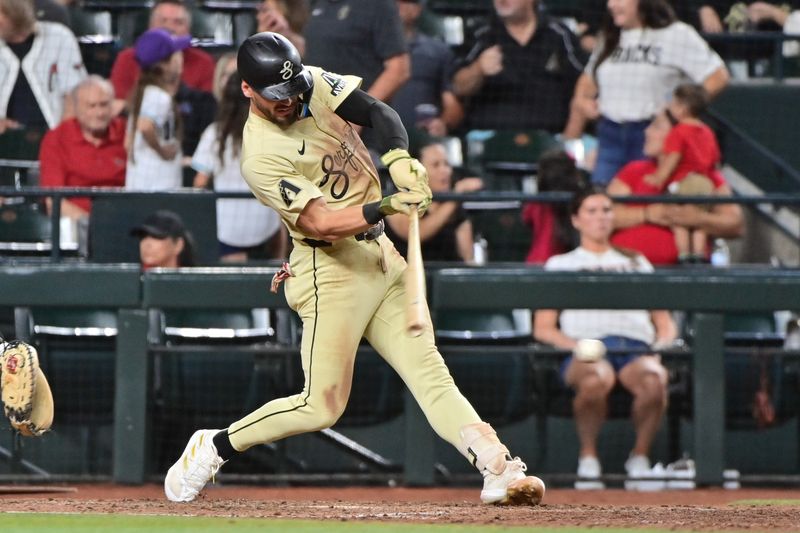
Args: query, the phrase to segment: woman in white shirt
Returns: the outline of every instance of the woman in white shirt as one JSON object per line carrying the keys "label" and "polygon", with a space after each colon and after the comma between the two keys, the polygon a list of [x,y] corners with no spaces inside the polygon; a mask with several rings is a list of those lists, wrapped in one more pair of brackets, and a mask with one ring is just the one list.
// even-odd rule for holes
{"label": "woman in white shirt", "polygon": [[[608,396],[617,381],[633,395],[632,414],[636,432],[636,440],[625,466],[630,478],[650,469],[648,454],[667,404],[667,372],[657,355],[644,355],[650,346],[669,344],[675,339],[677,331],[669,312],[663,310],[553,310],[536,310],[534,321],[534,335],[536,339],[563,349],[574,350],[579,339],[600,339],[609,350],[629,350],[633,353],[611,354],[599,360],[589,361],[570,356],[562,365],[561,374],[565,384],[574,390],[573,410],[580,443],[577,488],[603,488],[597,450],[597,439],[606,414]],[[611,199],[599,189],[591,189],[576,194],[571,204],[572,223],[580,235],[580,246],[571,252],[551,257],[544,267],[548,270],[577,271],[652,272],[653,267],[643,256],[615,249],[609,241],[614,225]]]}
{"label": "woman in white shirt", "polygon": [[[213,178],[213,190],[220,192],[250,192],[240,172],[240,156],[243,128],[248,116],[249,99],[245,98],[241,90],[241,79],[237,72],[231,72],[226,80],[223,75],[219,81],[221,85],[219,107],[216,121],[207,127],[203,133],[190,165],[196,171],[193,186],[204,189]],[[242,262],[251,259],[269,257],[282,258],[286,256],[289,236],[282,227],[277,213],[253,198],[247,199],[222,198],[216,201],[217,224],[220,258],[223,262]],[[269,241],[271,250],[265,250]]]}
{"label": "woman in white shirt", "polygon": [[563,135],[568,139],[580,137],[586,121],[597,119],[598,154],[591,182],[606,185],[626,162],[643,158],[644,130],[657,112],[665,105],[675,87],[686,80],[703,85],[710,97],[718,94],[727,84],[729,76],[722,60],[692,27],[677,20],[673,10],[666,0],[607,0],[610,17],[606,17],[599,42],[576,86],[571,108],[571,116]]}

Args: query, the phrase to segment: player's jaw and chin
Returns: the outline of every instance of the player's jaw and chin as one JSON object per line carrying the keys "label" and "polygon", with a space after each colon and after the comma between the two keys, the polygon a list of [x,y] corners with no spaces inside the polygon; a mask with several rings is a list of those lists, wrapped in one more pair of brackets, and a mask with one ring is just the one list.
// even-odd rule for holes
{"label": "player's jaw and chin", "polygon": [[298,111],[297,113],[298,100],[297,96],[278,101],[265,99],[259,95],[253,94],[251,101],[260,115],[264,118],[282,127],[288,127],[298,120]]}

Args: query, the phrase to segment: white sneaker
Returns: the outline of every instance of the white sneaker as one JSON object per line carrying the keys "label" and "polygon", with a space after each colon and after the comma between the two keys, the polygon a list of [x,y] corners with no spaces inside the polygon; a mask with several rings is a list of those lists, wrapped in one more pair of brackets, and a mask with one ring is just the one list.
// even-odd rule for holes
{"label": "white sneaker", "polygon": [[168,471],[164,483],[165,493],[168,499],[175,502],[188,502],[194,500],[207,483],[211,480],[219,469],[225,462],[218,454],[212,438],[221,430],[211,430],[198,430],[191,437],[181,457]]}
{"label": "white sneaker", "polygon": [[687,458],[682,458],[675,462],[671,463],[666,466],[665,472],[668,479],[666,483],[666,488],[673,490],[691,490],[696,488],[695,480],[696,470],[694,460]]}
{"label": "white sneaker", "polygon": [[601,466],[597,457],[591,456],[584,456],[579,458],[577,473],[578,478],[575,482],[574,487],[578,490],[601,490],[605,489],[605,485],[600,479],[602,472]]}
{"label": "white sneaker", "polygon": [[649,459],[643,455],[634,455],[629,457],[625,464],[625,468],[628,478],[625,482],[625,489],[634,491],[647,492],[664,490],[666,487],[666,483],[664,479],[666,473],[660,462],[656,466],[651,468]]}
{"label": "white sneaker", "polygon": [[540,503],[545,492],[545,485],[539,477],[525,475],[527,467],[519,457],[513,458],[507,457],[505,469],[499,474],[494,474],[486,469],[482,472],[484,479],[484,485],[481,495],[482,502],[488,504],[513,505],[536,505]]}

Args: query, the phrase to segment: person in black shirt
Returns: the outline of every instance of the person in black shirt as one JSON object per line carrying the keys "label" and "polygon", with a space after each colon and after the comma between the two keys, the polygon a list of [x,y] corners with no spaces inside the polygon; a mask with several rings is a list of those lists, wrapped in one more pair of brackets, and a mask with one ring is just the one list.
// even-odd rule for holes
{"label": "person in black shirt", "polygon": [[563,129],[569,113],[570,95],[583,68],[585,58],[575,36],[563,25],[536,13],[536,0],[494,0],[495,15],[489,24],[478,31],[475,45],[461,62],[454,79],[454,90],[457,96],[467,99],[467,126],[471,129],[541,129],[556,133]]}
{"label": "person in black shirt", "polygon": [[[473,262],[473,231],[472,224],[460,203],[455,201],[441,202],[434,201],[420,220],[420,237],[423,257],[427,261],[463,261],[469,263]],[[476,191],[483,187],[482,179],[474,177],[462,178],[453,185],[452,180],[453,170],[447,159],[447,155],[444,146],[438,142],[432,142],[420,148],[419,159],[428,172],[429,184],[433,192],[450,192],[463,193]],[[408,216],[388,216],[386,231],[398,251],[405,257],[407,250],[408,226]]]}

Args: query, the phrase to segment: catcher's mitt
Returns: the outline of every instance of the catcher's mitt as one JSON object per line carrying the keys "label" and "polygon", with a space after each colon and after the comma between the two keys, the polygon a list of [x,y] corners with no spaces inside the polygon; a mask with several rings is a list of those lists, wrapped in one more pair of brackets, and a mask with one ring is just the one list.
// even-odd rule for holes
{"label": "catcher's mitt", "polygon": [[19,341],[4,343],[0,340],[0,388],[5,414],[14,428],[24,436],[39,436],[51,427],[54,413],[53,397],[48,383],[40,367],[36,350],[29,344]]}

